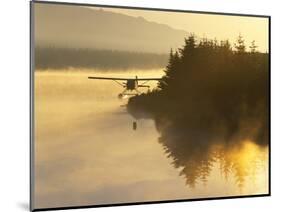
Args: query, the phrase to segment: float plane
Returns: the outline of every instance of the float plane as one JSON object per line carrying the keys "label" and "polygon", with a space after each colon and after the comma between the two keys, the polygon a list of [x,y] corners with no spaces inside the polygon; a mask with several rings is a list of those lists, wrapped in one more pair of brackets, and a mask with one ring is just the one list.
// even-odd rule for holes
{"label": "float plane", "polygon": [[[116,83],[124,88],[125,88],[119,95],[118,93],[118,98],[121,99],[126,96],[129,95],[137,95],[141,93],[138,89],[139,88],[144,88],[142,87],[149,88],[150,86],[145,84],[149,82],[150,81],[159,81],[163,79],[161,78],[138,78],[137,76],[134,78],[124,78],[106,77],[99,77],[89,76],[88,79],[99,80],[110,80],[116,82]],[[138,83],[141,82],[140,84]]]}

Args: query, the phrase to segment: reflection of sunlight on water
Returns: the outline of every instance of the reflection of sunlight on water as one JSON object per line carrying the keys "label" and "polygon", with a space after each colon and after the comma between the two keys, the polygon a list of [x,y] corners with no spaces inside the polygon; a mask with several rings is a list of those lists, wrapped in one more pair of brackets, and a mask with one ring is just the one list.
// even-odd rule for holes
{"label": "reflection of sunlight on water", "polygon": [[[161,136],[159,141],[163,146],[167,157],[172,159],[173,166],[177,169],[180,176],[185,180],[185,184],[190,188],[199,191],[200,185],[204,185],[205,191],[204,195],[211,196],[216,196],[216,192],[219,190],[220,186],[224,185],[224,189],[225,195],[262,194],[268,192],[268,152],[267,147],[263,147],[258,145],[253,142],[248,140],[232,142],[225,142],[219,141],[205,142],[191,141],[183,135],[179,135],[173,136],[169,133]],[[215,181],[220,178],[220,182]]]}
{"label": "reflection of sunlight on water", "polygon": [[261,153],[261,148],[257,145],[252,142],[253,141],[247,140],[242,142],[242,146],[240,150],[237,150],[232,153],[234,156],[234,157],[238,159],[240,163],[245,164],[246,164],[255,160]]}
{"label": "reflection of sunlight on water", "polygon": [[122,99],[128,99],[130,97],[127,95],[122,95]]}
{"label": "reflection of sunlight on water", "polygon": [[[268,159],[267,158],[268,151],[266,147],[261,147],[251,141],[247,140],[241,142],[241,145],[234,146],[230,149],[226,150],[222,150],[222,147],[219,151],[224,151],[224,153],[218,153],[217,160],[220,166],[220,169],[223,175],[227,179],[231,174],[239,188],[241,193],[245,193],[243,191],[249,192],[250,189],[252,193],[256,193],[258,191],[262,191],[268,187],[267,183],[268,181],[268,173],[264,171],[267,170]],[[250,187],[254,185],[254,189]]]}
{"label": "reflection of sunlight on water", "polygon": [[[46,207],[144,201],[195,198],[201,197],[263,193],[267,193],[267,150],[263,150],[250,142],[246,142],[243,146],[231,151],[218,151],[223,147],[218,147],[216,151],[216,161],[213,165],[206,185],[198,184],[195,188],[191,189],[185,185],[185,177],[177,175],[179,171],[183,172],[183,166],[178,166],[176,170],[172,165],[172,158],[167,158],[162,146],[157,142],[159,136],[152,120],[138,120],[138,130],[133,131],[131,126],[133,118],[127,114],[125,108],[119,105],[126,103],[126,99],[120,101],[116,96],[123,89],[111,81],[92,81],[87,79],[88,75],[123,77],[158,77],[163,74],[161,70],[151,71],[113,72],[109,71],[105,73],[88,70],[83,70],[72,72],[51,71],[45,72],[36,72],[35,79],[35,149],[36,175],[35,190],[36,194],[35,202],[38,207]],[[244,178],[244,184],[242,192],[237,186],[236,175],[242,172],[241,167],[248,170]],[[228,174],[228,179],[221,175],[221,166],[226,170],[232,169]],[[187,149],[183,148],[183,154],[187,154]],[[255,179],[255,184],[252,183],[252,175]],[[254,169],[256,166],[265,168]],[[262,158],[260,161],[255,158]]]}

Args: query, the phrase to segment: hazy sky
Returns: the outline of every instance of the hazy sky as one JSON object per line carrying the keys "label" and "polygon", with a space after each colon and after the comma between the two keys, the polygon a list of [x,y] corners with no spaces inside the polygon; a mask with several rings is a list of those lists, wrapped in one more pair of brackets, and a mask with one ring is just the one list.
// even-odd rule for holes
{"label": "hazy sky", "polygon": [[156,11],[138,10],[125,9],[105,8],[101,8],[106,11],[111,11],[128,15],[136,17],[141,16],[147,20],[159,23],[166,24],[174,28],[178,29],[182,29],[188,32],[194,33],[199,37],[217,38],[218,40],[225,39],[229,39],[233,43],[236,39],[240,32],[243,37],[244,37],[247,47],[249,46],[251,41],[255,40],[258,46],[258,50],[263,52],[268,50],[268,18],[252,17],[244,17],[221,15],[200,14],[192,13],[161,12]]}

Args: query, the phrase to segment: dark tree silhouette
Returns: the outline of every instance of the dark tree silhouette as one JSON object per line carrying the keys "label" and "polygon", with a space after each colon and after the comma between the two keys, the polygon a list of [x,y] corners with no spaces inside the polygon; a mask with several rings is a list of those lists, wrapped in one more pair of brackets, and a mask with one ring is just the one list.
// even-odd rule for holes
{"label": "dark tree silhouette", "polygon": [[257,51],[258,46],[255,44],[255,40],[254,39],[251,43],[250,47],[249,45],[250,51],[252,53],[256,53]]}
{"label": "dark tree silhouette", "polygon": [[[185,176],[187,185],[194,187],[198,179],[205,183],[215,161],[220,161],[221,169],[227,178],[229,171],[235,174],[238,186],[242,188],[246,177],[253,166],[239,163],[239,154],[228,154],[234,149],[241,149],[247,140],[259,146],[264,147],[268,144],[268,64],[269,54],[257,52],[255,43],[252,43],[251,51],[247,53],[242,36],[240,34],[233,50],[228,40],[222,41],[210,40],[206,38],[197,41],[193,34],[185,40],[185,45],[177,51],[171,51],[163,80],[159,83],[157,88],[147,93],[132,97],[128,100],[127,111],[136,118],[153,118],[160,135],[159,141],[163,146],[168,157],[172,157],[175,168],[182,167],[181,175]],[[254,157],[254,161],[259,159]]]}
{"label": "dark tree silhouette", "polygon": [[240,33],[237,39],[237,43],[235,43],[235,46],[237,53],[245,53],[246,49],[244,42],[244,40],[241,34]]}

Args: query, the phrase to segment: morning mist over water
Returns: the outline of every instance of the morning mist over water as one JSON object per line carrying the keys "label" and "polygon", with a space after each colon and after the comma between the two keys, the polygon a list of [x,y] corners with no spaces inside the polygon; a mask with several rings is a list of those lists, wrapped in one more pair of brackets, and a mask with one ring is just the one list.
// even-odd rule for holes
{"label": "morning mist over water", "polygon": [[[92,73],[103,73],[96,71],[53,71],[36,73],[35,95],[36,133],[36,173],[35,177],[37,184],[36,189],[37,207],[57,206],[73,204],[82,205],[94,203],[99,204],[135,201],[156,201],[171,198],[175,199],[235,195],[241,195],[251,193],[258,194],[266,192],[268,180],[267,175],[267,149],[248,142],[240,146],[222,149],[219,145],[205,148],[212,148],[212,152],[202,154],[196,141],[185,146],[174,146],[179,144],[176,138],[170,140],[167,148],[165,142],[161,140],[153,119],[138,119],[138,128],[135,132],[132,127],[133,118],[122,105],[126,104],[127,100],[119,100],[116,94],[122,90],[118,85],[113,83],[87,80],[87,76]],[[135,73],[145,76],[160,76],[164,74],[161,70],[139,71],[117,73],[113,71],[106,74],[110,76],[130,76]],[[206,163],[212,163],[211,167],[200,163],[203,156],[207,158],[210,153],[215,155],[211,161],[205,160]],[[177,151],[179,155],[175,155],[176,163],[167,149]],[[201,178],[204,172],[208,173],[205,178]],[[190,180],[196,180],[196,184]]]}

